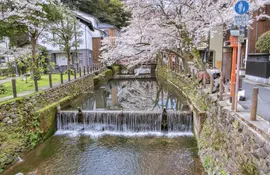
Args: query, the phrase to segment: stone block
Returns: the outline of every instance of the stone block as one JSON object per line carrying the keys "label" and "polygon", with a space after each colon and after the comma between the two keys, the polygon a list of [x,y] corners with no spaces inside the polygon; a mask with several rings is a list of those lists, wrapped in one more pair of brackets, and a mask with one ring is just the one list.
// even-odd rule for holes
{"label": "stone block", "polygon": [[4,123],[9,123],[7,122],[11,119],[8,117],[5,118],[1,121]]}
{"label": "stone block", "polygon": [[270,146],[267,142],[266,144],[264,144],[263,148],[265,152],[267,152],[269,155],[270,157]]}

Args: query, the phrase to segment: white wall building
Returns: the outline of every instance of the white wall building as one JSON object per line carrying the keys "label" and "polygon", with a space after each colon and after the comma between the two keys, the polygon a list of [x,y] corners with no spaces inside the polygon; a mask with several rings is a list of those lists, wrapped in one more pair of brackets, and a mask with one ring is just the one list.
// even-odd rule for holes
{"label": "white wall building", "polygon": [[215,67],[221,69],[222,63],[223,41],[223,26],[220,26],[219,28],[218,26],[215,33],[211,33],[212,37],[210,39],[210,50],[213,51],[213,67]]}
{"label": "white wall building", "polygon": [[[79,47],[78,45],[77,50],[79,64],[78,65],[79,67],[83,66],[87,66],[91,65],[93,61],[92,58],[92,32],[86,23],[79,22],[80,27],[79,27],[82,33],[83,34],[76,39],[80,41]],[[43,46],[47,49],[49,54],[51,57],[51,62],[55,62],[55,70],[58,71],[63,71],[67,69],[67,56],[66,54],[57,44],[39,41],[38,40],[38,44]],[[76,67],[77,60],[76,59],[76,49],[74,46],[71,50],[72,60],[71,58],[71,63],[72,67]],[[49,37],[53,37],[51,33],[48,33]]]}
{"label": "white wall building", "polygon": [[[92,56],[93,48],[93,41],[92,39],[96,37],[102,37],[102,31],[99,30],[98,27],[99,20],[93,16],[92,15],[77,11],[73,11],[76,15],[78,20],[79,20],[80,29],[82,33],[82,35],[76,39],[80,41],[79,47],[78,45],[77,50],[77,51],[79,62],[78,67],[88,66],[92,64],[93,64],[93,54]],[[66,70],[67,66],[67,56],[63,50],[56,44],[45,42],[40,41],[37,43],[45,47],[48,51],[49,55],[51,55],[51,62],[55,62],[55,70],[58,71],[62,71]],[[74,47],[73,46],[71,55],[72,55],[71,65],[75,68],[77,63],[76,56],[76,48]],[[94,30],[93,32],[91,29],[92,27]],[[53,35],[50,33],[48,33],[48,35]],[[48,36],[51,37],[53,36]]]}

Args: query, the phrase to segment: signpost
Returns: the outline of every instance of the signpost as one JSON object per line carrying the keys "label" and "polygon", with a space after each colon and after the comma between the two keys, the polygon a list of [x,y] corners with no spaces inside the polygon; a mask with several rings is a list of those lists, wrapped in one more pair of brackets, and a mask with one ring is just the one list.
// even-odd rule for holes
{"label": "signpost", "polygon": [[[240,34],[238,38],[238,50],[237,67],[236,82],[235,95],[231,98],[235,98],[235,105],[234,110],[237,111],[238,98],[239,84],[239,78],[240,80],[239,73],[240,68],[241,50],[241,43],[243,43],[245,39],[245,29],[241,26],[246,26],[248,25],[249,17],[246,13],[248,13],[249,9],[249,4],[247,1],[241,0],[235,4],[235,5],[234,9],[237,14],[234,19],[234,24],[237,26],[239,26],[239,34]],[[233,83],[235,82],[230,82]],[[235,71],[234,69],[233,71]]]}
{"label": "signpost", "polygon": [[236,13],[240,15],[242,15],[248,12],[249,10],[249,3],[247,1],[241,0],[236,3],[234,8]]}
{"label": "signpost", "polygon": [[239,37],[239,41],[242,43],[244,43],[245,37],[245,28],[243,28],[240,24],[239,31],[239,35],[240,33]]}
{"label": "signpost", "polygon": [[245,35],[243,34],[242,33],[239,37],[239,41],[240,43],[244,43],[245,39]]}
{"label": "signpost", "polygon": [[249,15],[245,14],[246,15],[238,15],[234,16],[234,25],[237,26],[246,26],[248,23],[249,19]]}

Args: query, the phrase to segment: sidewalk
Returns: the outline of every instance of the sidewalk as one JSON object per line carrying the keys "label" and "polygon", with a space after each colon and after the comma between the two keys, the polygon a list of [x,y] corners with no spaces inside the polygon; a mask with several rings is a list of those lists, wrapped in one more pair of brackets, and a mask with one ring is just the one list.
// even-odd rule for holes
{"label": "sidewalk", "polygon": [[243,82],[243,87],[242,87],[245,91],[246,101],[241,101],[239,102],[245,109],[250,111],[251,105],[252,94],[252,90],[254,87],[258,87],[259,89],[258,109],[257,114],[258,112],[258,115],[269,121],[270,121],[270,86],[262,84],[261,84],[244,79]]}

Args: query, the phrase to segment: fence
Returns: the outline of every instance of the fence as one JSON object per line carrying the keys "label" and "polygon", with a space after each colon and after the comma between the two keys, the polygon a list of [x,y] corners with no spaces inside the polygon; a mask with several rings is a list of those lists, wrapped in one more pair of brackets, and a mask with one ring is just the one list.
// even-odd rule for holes
{"label": "fence", "polygon": [[[213,94],[218,93],[217,96],[220,101],[226,100],[225,97],[230,97],[231,101],[231,110],[236,111],[240,109],[236,107],[240,104],[239,103],[237,99],[236,101],[236,95],[238,98],[238,94],[236,94],[235,83],[233,83],[232,90],[233,94],[231,96],[229,95],[230,89],[230,84],[229,82],[225,83],[223,74],[221,71],[219,78],[218,83],[215,84],[215,79],[218,79],[213,74],[207,75],[207,73],[200,75],[199,71],[193,68],[189,68],[189,77],[199,82],[201,88],[206,90],[209,94]],[[238,112],[249,112],[250,114],[249,119],[250,117],[250,121],[254,121],[258,120],[257,117],[257,113],[261,111],[259,110],[258,109],[259,105],[266,104],[270,106],[270,100],[268,101],[263,101],[259,93],[259,88],[257,87],[253,87],[252,89],[252,93],[251,100],[245,101],[248,105],[247,109],[245,109]],[[268,120],[269,116],[261,116],[265,119]],[[173,70],[175,73],[179,73],[177,71]]]}
{"label": "fence", "polygon": [[[74,69],[71,71],[65,71],[68,73],[64,74],[63,72],[60,72],[60,74],[55,74],[49,73],[43,76],[43,80],[42,81],[37,79],[38,78],[34,78],[32,84],[27,84],[27,77],[24,78],[26,79],[22,82],[25,83],[30,87],[34,86],[33,89],[29,89],[20,87],[21,83],[17,82],[19,81],[18,77],[17,79],[15,78],[11,79],[11,87],[8,86],[8,88],[12,88],[7,90],[9,96],[4,96],[5,94],[0,95],[0,101],[3,101],[12,98],[17,98],[19,94],[20,96],[27,95],[32,93],[37,92],[41,89],[43,90],[46,89],[53,88],[53,86],[57,86],[63,84],[72,80],[77,80],[75,79],[80,78],[96,72],[97,72],[103,68],[104,68],[104,64],[102,63],[97,63],[99,64],[94,64],[90,66],[79,67],[78,70]],[[5,82],[8,83],[9,85],[9,82]],[[41,87],[38,86],[40,85]]]}

